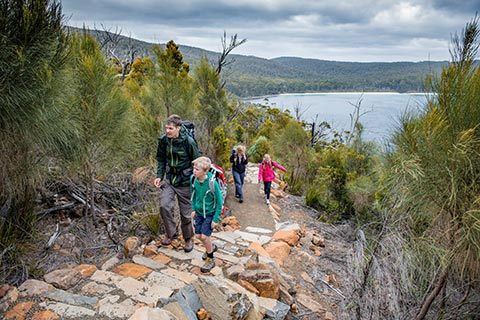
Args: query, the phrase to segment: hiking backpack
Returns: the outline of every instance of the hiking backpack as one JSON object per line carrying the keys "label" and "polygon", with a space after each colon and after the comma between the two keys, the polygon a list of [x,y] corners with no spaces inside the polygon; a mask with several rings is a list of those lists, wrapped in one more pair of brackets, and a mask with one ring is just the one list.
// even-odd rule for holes
{"label": "hiking backpack", "polygon": [[[224,174],[224,170],[219,166],[216,164],[212,164],[211,167],[210,172],[212,172],[213,177],[215,177],[219,185],[223,200],[222,212],[221,216],[223,217],[225,212],[225,201],[227,193],[227,182]],[[214,185],[212,182],[212,187],[214,187]],[[209,184],[210,186],[210,181]]]}
{"label": "hiking backpack", "polygon": [[195,135],[195,127],[194,123],[188,120],[184,120],[183,119],[182,124],[185,128],[186,129],[189,136],[196,142]]}
{"label": "hiking backpack", "polygon": [[[224,170],[218,165],[212,163],[209,172],[213,173],[211,177],[208,182],[210,192],[215,196],[215,188],[214,181],[216,180],[219,186],[223,199],[223,203],[221,213],[221,217],[223,217],[225,213],[225,201],[227,193],[227,182],[224,174]],[[195,177],[193,174],[191,177],[191,184],[193,190],[194,186]],[[194,193],[192,193],[192,201],[194,196]]]}

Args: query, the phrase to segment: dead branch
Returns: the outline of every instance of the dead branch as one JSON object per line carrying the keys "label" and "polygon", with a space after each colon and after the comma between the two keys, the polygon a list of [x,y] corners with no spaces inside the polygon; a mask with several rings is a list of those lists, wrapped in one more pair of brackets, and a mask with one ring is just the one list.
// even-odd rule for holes
{"label": "dead branch", "polygon": [[134,47],[132,38],[129,35],[127,38],[127,44],[126,49],[121,53],[117,52],[117,49],[121,48],[121,42],[123,41],[122,30],[117,27],[114,32],[106,28],[102,23],[102,32],[98,32],[100,45],[102,50],[106,56],[112,58],[113,62],[118,65],[121,69],[121,71],[118,75],[122,81],[132,72],[131,67],[137,56],[140,51]]}
{"label": "dead branch", "polygon": [[60,234],[60,227],[58,222],[56,225],[56,230],[49,239],[49,240],[47,244],[45,249],[48,249],[52,247]]}
{"label": "dead branch", "polygon": [[35,213],[38,215],[42,215],[43,216],[49,213],[57,211],[71,208],[75,206],[77,204],[74,202],[69,202],[64,204],[50,208],[41,210]]}
{"label": "dead branch", "polygon": [[216,72],[219,76],[221,74],[222,68],[228,65],[229,65],[235,61],[234,59],[227,61],[227,56],[237,47],[245,43],[246,43],[247,39],[243,39],[239,41],[237,41],[237,34],[231,36],[230,41],[227,46],[227,37],[226,32],[225,30],[223,36],[221,40],[222,44],[222,52],[218,60]]}
{"label": "dead branch", "polygon": [[426,296],[422,304],[422,306],[419,312],[415,318],[415,320],[420,320],[424,319],[431,305],[446,283],[449,272],[448,268],[445,268],[442,272],[437,284],[433,290],[432,290],[428,296]]}
{"label": "dead branch", "polygon": [[345,297],[342,292],[339,290],[335,288],[329,283],[326,281],[322,279],[319,279],[321,282],[325,284],[329,288],[341,297],[341,298],[346,299],[346,295]]}

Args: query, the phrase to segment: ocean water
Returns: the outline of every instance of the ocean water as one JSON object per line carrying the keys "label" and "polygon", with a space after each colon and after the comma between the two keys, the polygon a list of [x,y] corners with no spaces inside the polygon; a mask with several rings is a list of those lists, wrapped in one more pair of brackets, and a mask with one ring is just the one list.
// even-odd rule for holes
{"label": "ocean water", "polygon": [[295,94],[283,94],[247,100],[253,103],[258,103],[278,108],[284,111],[288,110],[294,116],[299,115],[300,118],[308,122],[316,121],[318,123],[326,121],[337,131],[350,129],[351,123],[350,116],[355,110],[355,105],[360,105],[360,121],[364,127],[363,138],[369,141],[374,141],[381,143],[389,139],[391,135],[398,127],[399,120],[402,114],[410,111],[415,112],[423,109],[427,101],[431,94],[419,93],[356,93],[358,92],[346,93],[317,93]]}

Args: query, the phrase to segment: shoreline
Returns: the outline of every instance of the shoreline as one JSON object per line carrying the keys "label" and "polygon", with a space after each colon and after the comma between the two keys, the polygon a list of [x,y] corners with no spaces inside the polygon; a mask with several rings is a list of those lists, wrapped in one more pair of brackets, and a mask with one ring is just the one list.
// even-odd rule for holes
{"label": "shoreline", "polygon": [[261,100],[281,96],[308,96],[331,95],[339,95],[343,94],[348,95],[380,95],[384,94],[393,95],[426,95],[428,96],[434,94],[433,92],[407,92],[385,91],[372,91],[366,92],[344,91],[331,91],[327,92],[310,92],[288,93],[283,93],[267,95],[240,98],[241,101]]}

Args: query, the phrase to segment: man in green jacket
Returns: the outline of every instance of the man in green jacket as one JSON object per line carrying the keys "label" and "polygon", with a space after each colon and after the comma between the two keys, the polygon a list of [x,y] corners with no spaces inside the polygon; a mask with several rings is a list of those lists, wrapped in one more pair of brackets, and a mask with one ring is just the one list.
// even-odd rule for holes
{"label": "man in green jacket", "polygon": [[154,181],[155,187],[162,189],[160,200],[160,213],[164,223],[166,233],[165,237],[161,240],[162,245],[167,246],[171,244],[173,239],[178,238],[177,229],[177,219],[174,214],[175,195],[179,204],[182,235],[185,241],[184,250],[186,253],[192,251],[194,244],[194,236],[191,213],[191,202],[190,177],[193,172],[192,165],[192,161],[198,157],[198,148],[193,138],[188,135],[187,130],[183,127],[181,118],[177,115],[171,115],[166,120],[165,125],[166,133],[159,138],[156,157],[157,161],[157,177]]}

